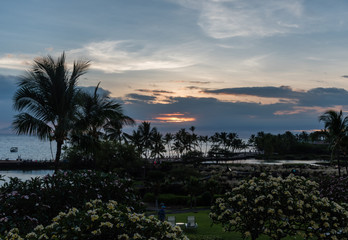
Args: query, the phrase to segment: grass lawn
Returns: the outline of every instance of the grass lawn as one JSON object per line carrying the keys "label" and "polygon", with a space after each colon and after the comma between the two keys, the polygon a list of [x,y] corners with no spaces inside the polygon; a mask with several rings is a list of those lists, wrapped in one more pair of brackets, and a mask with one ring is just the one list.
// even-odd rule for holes
{"label": "grass lawn", "polygon": [[[199,210],[199,212],[191,212],[185,213],[169,214],[165,217],[172,216],[176,216],[176,222],[183,222],[183,223],[187,222],[187,216],[195,216],[198,227],[197,229],[192,229],[184,230],[186,234],[190,239],[197,240],[242,240],[241,234],[234,232],[223,232],[221,225],[215,224],[211,226],[212,221],[209,217],[209,210]],[[293,239],[299,239],[297,240],[304,239],[298,236],[296,237],[291,237],[283,238],[288,240]],[[267,236],[262,236],[257,239],[264,240],[269,239]]]}
{"label": "grass lawn", "polygon": [[222,239],[226,240],[237,239],[242,239],[240,234],[235,232],[223,232],[221,225],[216,225],[215,223],[212,227],[211,225],[212,221],[209,217],[209,210],[204,210],[196,213],[194,212],[183,213],[173,214],[167,214],[167,216],[175,216],[176,218],[176,222],[183,222],[183,223],[187,222],[187,216],[195,216],[198,227],[197,229],[193,229],[185,230],[186,235],[191,239],[203,239],[201,240],[207,239],[211,240],[216,239]]}

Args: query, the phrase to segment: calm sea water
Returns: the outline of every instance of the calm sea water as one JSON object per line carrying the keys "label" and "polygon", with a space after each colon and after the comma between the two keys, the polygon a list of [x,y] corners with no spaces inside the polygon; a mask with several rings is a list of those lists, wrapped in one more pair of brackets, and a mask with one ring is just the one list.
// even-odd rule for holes
{"label": "calm sea water", "polygon": [[[15,135],[0,135],[0,160],[4,160],[7,159],[12,160],[16,160],[19,156],[23,159],[40,160],[49,160],[53,159],[51,152],[50,143],[47,141],[40,141],[37,137],[22,135],[21,136]],[[52,146],[53,156],[55,156],[56,149],[55,142],[52,142]],[[18,152],[10,152],[11,147],[18,147]]]}
{"label": "calm sea water", "polygon": [[[8,181],[10,177],[16,177],[24,181],[33,178],[37,177],[41,177],[45,176],[49,174],[52,175],[54,171],[55,170],[24,170],[26,171],[20,170],[15,170],[1,171],[0,169],[0,175],[3,176],[4,180],[7,181]],[[3,181],[0,181],[0,187],[3,183]]]}

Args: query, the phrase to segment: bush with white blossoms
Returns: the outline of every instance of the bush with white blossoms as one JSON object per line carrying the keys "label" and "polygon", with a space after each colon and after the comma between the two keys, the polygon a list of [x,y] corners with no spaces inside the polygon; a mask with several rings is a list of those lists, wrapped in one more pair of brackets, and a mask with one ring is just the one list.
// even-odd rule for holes
{"label": "bush with white blossoms", "polygon": [[157,220],[154,216],[147,217],[143,214],[134,213],[131,209],[112,200],[106,203],[99,200],[94,200],[86,203],[84,207],[80,209],[72,208],[66,212],[60,212],[57,216],[53,218],[52,223],[46,226],[39,225],[32,231],[22,236],[17,229],[13,229],[6,235],[5,240],[22,240],[58,239],[111,240],[125,240],[129,239],[150,240],[187,240],[188,238],[184,235],[182,230],[178,226],[173,227],[170,223]]}
{"label": "bush with white blossoms", "polygon": [[258,178],[253,178],[249,180],[242,181],[239,186],[226,193],[223,198],[218,198],[213,206],[212,205],[210,216],[214,223],[221,223],[226,231],[237,231],[242,233],[244,238],[256,239],[262,234],[270,236],[273,239],[280,239],[287,236],[293,236],[300,234],[305,239],[348,239],[348,211],[342,206],[326,198],[320,198],[317,183],[298,176],[291,175],[285,178],[268,176],[264,173]]}
{"label": "bush with white blossoms", "polygon": [[50,222],[52,218],[62,211],[65,211],[72,207],[80,207],[92,199],[99,199],[103,201],[114,200],[132,207],[138,211],[142,208],[141,202],[134,189],[132,180],[119,177],[116,173],[107,173],[96,171],[86,170],[84,171],[60,171],[54,174],[39,178],[39,177],[24,181],[17,178],[11,178],[11,180],[4,183],[0,188],[0,234],[13,228],[19,228],[21,232],[27,232],[38,224],[46,225]]}

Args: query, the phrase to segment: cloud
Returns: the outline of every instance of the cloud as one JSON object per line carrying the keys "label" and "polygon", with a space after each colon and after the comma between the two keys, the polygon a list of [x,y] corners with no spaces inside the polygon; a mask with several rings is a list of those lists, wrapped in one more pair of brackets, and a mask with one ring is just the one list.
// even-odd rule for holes
{"label": "cloud", "polygon": [[[185,83],[194,84],[201,85],[205,85],[213,83],[212,81],[200,81],[196,80],[194,81],[190,81],[178,80],[174,82],[179,83]],[[219,83],[221,82],[215,81],[213,82],[215,83]]]}
{"label": "cloud", "polygon": [[248,69],[252,68],[256,69],[254,68],[259,67],[263,65],[261,64],[266,58],[270,56],[270,54],[266,54],[268,55],[256,56],[243,60],[241,64],[245,67],[249,68]]}
{"label": "cloud", "polygon": [[141,95],[142,94],[130,93],[132,94],[127,94],[126,97],[126,101],[134,101],[139,102],[137,101],[144,102],[150,102],[155,100],[156,98],[155,96]]}
{"label": "cloud", "polygon": [[298,97],[298,96],[297,92],[293,91],[291,87],[287,86],[273,87],[275,86],[268,86],[266,87],[252,87],[230,88],[225,88],[221,89],[209,90],[208,89],[202,90],[202,92],[207,93],[223,94],[230,95],[247,95],[261,97],[266,97],[275,98],[279,97],[286,98],[294,98]]}
{"label": "cloud", "polygon": [[[90,60],[92,64],[91,63],[90,69],[101,71],[105,73],[122,73],[128,71],[159,70],[172,70],[192,66],[200,62],[199,57],[194,53],[198,47],[196,43],[192,43],[176,44],[175,46],[155,45],[148,42],[129,40],[119,40],[117,41],[108,41],[90,42],[79,48],[67,50],[65,51],[68,58],[73,60],[80,59]],[[27,69],[38,55],[38,54],[6,54],[0,57],[0,68],[16,70],[23,70]],[[53,57],[60,56],[61,52],[55,52],[51,51],[50,53]]]}
{"label": "cloud", "polygon": [[[233,88],[209,90],[217,95],[214,97],[168,97],[171,103],[165,104],[154,102],[136,101],[126,105],[125,109],[129,115],[140,121],[152,121],[161,131],[174,132],[183,127],[188,128],[192,125],[196,126],[198,131],[207,132],[211,133],[217,131],[234,131],[244,136],[260,131],[273,132],[277,132],[318,129],[322,127],[318,119],[319,116],[329,109],[348,111],[348,93],[346,90],[337,88],[316,88],[305,91],[294,90],[287,86],[277,87],[270,87]],[[261,104],[254,102],[228,102],[219,100],[218,96],[225,93],[230,94],[270,97],[286,97],[297,101],[281,101],[269,104]],[[184,117],[194,118],[195,122],[173,121],[168,121],[171,113],[185,113]]]}
{"label": "cloud", "polygon": [[201,84],[202,85],[209,84],[212,82],[208,81],[189,81],[190,84]]}
{"label": "cloud", "polygon": [[[262,105],[255,103],[235,102],[237,103],[226,102],[222,102],[214,98],[201,98],[187,97],[189,98],[174,97],[171,104],[154,104],[146,102],[135,102],[131,104],[127,104],[124,109],[126,110],[127,114],[140,121],[152,121],[157,128],[161,131],[170,132],[174,132],[183,127],[188,128],[193,125],[197,127],[198,132],[206,132],[210,134],[216,131],[234,131],[241,135],[246,136],[259,131],[278,132],[289,130],[319,128],[318,124],[317,115],[310,112],[302,112],[292,115],[279,115],[273,114],[281,110],[292,110],[293,104],[276,104]],[[169,113],[175,113],[177,112],[184,113],[188,116],[197,119],[193,122],[179,122],[159,121],[158,116]]]}
{"label": "cloud", "polygon": [[267,0],[263,1],[255,0],[248,1],[240,0],[221,0],[223,1],[209,0],[196,1],[194,0],[182,0],[178,2],[184,6],[198,11],[199,15],[198,24],[208,36],[219,39],[235,37],[262,37],[285,34],[292,32],[301,27],[301,20],[304,10],[301,0],[288,1],[286,0]]}
{"label": "cloud", "polygon": [[194,65],[196,63],[192,56],[182,53],[185,51],[177,51],[181,48],[185,48],[185,46],[166,47],[152,46],[147,45],[139,41],[124,40],[122,41],[105,41],[88,43],[81,48],[67,51],[68,56],[83,56],[92,61],[91,69],[93,69],[102,71],[106,73],[119,73],[127,71],[153,70],[170,69],[174,69],[186,67]]}
{"label": "cloud", "polygon": [[16,82],[18,81],[18,77],[14,76],[9,76],[1,75],[0,73],[0,100],[5,99],[12,99],[13,96],[16,89]]}
{"label": "cloud", "polygon": [[22,54],[18,55],[10,54],[6,54],[2,56],[0,56],[0,68],[15,70],[24,70],[28,68],[31,64],[34,58],[35,58],[34,55],[28,55]]}
{"label": "cloud", "polygon": [[332,106],[345,104],[348,100],[348,91],[344,89],[340,88],[313,88],[315,89],[311,89],[304,93],[302,95],[299,102],[299,105],[304,106],[321,106],[328,107]]}
{"label": "cloud", "polygon": [[171,94],[175,92],[164,90],[157,90],[141,89],[137,89],[136,91],[142,92],[151,93],[154,95],[167,94]]}
{"label": "cloud", "polygon": [[18,77],[14,76],[9,76],[1,75],[0,73],[0,113],[1,111],[0,118],[0,129],[4,128],[8,129],[10,127],[11,123],[14,113],[12,106],[13,106],[13,100],[12,100],[17,87],[16,88],[16,83],[18,79]]}
{"label": "cloud", "polygon": [[[318,114],[318,115],[326,111],[327,111],[327,107],[317,107],[319,106],[313,107],[307,107],[299,106],[295,106],[290,110],[280,110],[275,112],[274,115],[291,115],[303,113],[307,112],[312,112]],[[338,111],[343,108],[341,107],[343,106],[334,106],[330,108],[333,110]]]}
{"label": "cloud", "polygon": [[201,92],[209,94],[225,95],[244,96],[252,96],[264,98],[277,98],[283,101],[285,100],[285,103],[293,103],[299,106],[306,107],[314,107],[318,106],[323,107],[329,107],[333,106],[340,105],[345,102],[348,102],[348,91],[344,89],[340,88],[314,88],[306,91],[302,90],[295,90],[288,86],[284,86],[278,87],[269,86],[267,87],[249,87],[235,88],[213,89],[215,90],[204,89],[203,88]]}

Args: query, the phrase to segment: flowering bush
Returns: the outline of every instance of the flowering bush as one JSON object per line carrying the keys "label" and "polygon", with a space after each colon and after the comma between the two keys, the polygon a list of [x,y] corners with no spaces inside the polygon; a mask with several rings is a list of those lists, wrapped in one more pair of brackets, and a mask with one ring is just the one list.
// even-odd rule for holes
{"label": "flowering bush", "polygon": [[321,196],[329,198],[329,199],[339,203],[348,203],[348,176],[343,177],[331,176],[330,177],[320,178],[318,181],[320,188],[320,194]]}
{"label": "flowering bush", "polygon": [[21,237],[18,229],[12,229],[5,238],[5,240],[15,240],[24,239],[28,240],[47,239],[62,239],[111,240],[117,239],[122,240],[130,239],[157,240],[175,240],[188,239],[183,233],[179,226],[172,227],[170,223],[166,222],[162,222],[158,220],[153,216],[147,217],[143,214],[134,213],[130,208],[123,206],[112,200],[107,203],[98,200],[94,200],[86,203],[80,210],[73,208],[66,212],[60,212],[57,216],[53,218],[53,222],[47,226],[39,225],[32,231]]}
{"label": "flowering bush", "polygon": [[314,237],[321,239],[341,239],[348,238],[348,210],[336,203],[325,198],[319,198],[318,183],[297,176],[291,175],[286,178],[276,178],[262,173],[259,178],[253,178],[247,181],[243,181],[238,187],[234,188],[222,198],[217,199],[215,204],[212,206],[210,216],[215,223],[222,223],[226,231],[232,230],[241,232],[245,238],[250,237],[255,240],[259,235],[264,234],[269,236],[273,239],[280,239],[286,236],[293,236],[300,233],[306,239],[310,239]]}
{"label": "flowering bush", "polygon": [[0,233],[15,227],[19,228],[23,232],[28,231],[38,224],[46,224],[56,215],[61,211],[74,207],[79,207],[91,199],[100,199],[104,201],[111,200],[115,200],[120,203],[124,203],[138,210],[141,207],[132,187],[132,181],[128,179],[120,179],[116,174],[91,171],[70,172],[68,171],[46,176],[42,178],[36,178],[26,181],[22,181],[17,178],[13,178],[0,187]]}

